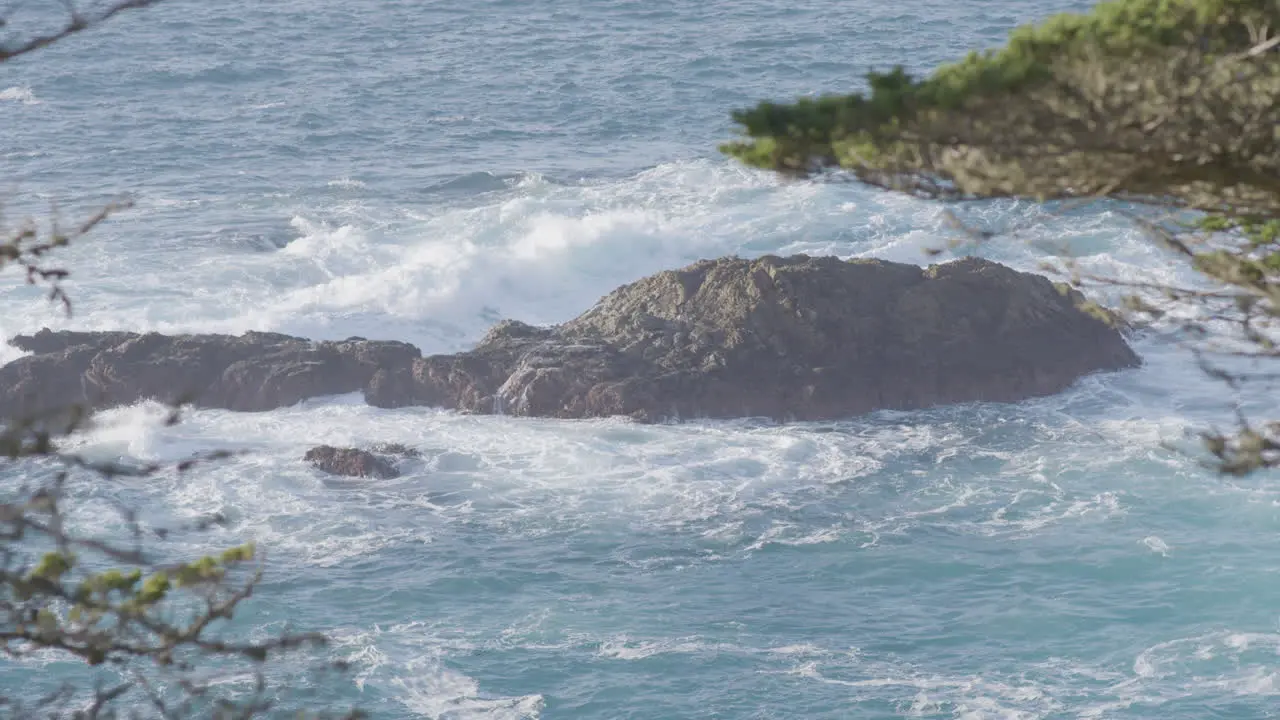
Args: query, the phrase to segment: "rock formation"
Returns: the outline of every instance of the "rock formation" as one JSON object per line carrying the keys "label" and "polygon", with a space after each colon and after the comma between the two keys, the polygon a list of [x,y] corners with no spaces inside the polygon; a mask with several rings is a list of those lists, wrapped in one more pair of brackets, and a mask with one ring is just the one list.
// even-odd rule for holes
{"label": "rock formation", "polygon": [[388,479],[399,477],[401,473],[396,466],[386,459],[371,452],[354,448],[339,448],[327,445],[313,447],[305,453],[303,460],[322,472],[334,475],[353,477],[369,477]]}
{"label": "rock formation", "polygon": [[880,409],[909,409],[976,401],[1012,402],[1062,391],[1086,373],[1134,367],[1139,361],[1114,326],[1081,309],[1083,297],[1038,275],[1019,272],[990,261],[968,258],[926,268],[875,260],[768,256],[755,260],[730,258],[700,262],[683,269],[660,273],[614,291],[577,319],[550,329],[509,321],[497,325],[471,352],[414,359],[411,365],[379,369],[366,392],[366,400],[379,406],[438,405],[474,412],[570,418],[622,415],[638,419],[768,417],[783,420],[816,420],[846,417]]}
{"label": "rock formation", "polygon": [[336,342],[318,342],[272,333],[249,332],[241,336],[140,334],[123,332],[53,332],[44,329],[33,336],[16,336],[10,344],[33,353],[0,368],[0,411],[8,418],[73,405],[103,408],[152,399],[164,402],[188,401],[197,406],[247,411],[267,410],[287,406],[311,397],[361,391],[379,368],[408,364],[421,353],[414,346],[397,342],[372,342],[357,338]]}
{"label": "rock formation", "polygon": [[264,411],[312,397],[363,390],[368,403],[383,407],[430,405],[470,412],[568,418],[622,415],[643,421],[686,418],[768,417],[786,421],[843,418],[879,409],[909,409],[976,401],[1013,402],[1061,391],[1086,374],[1136,366],[1139,361],[1116,328],[1080,307],[1084,298],[1037,275],[1019,272],[988,260],[968,258],[925,268],[888,261],[800,257],[721,258],[658,274],[617,289],[579,317],[556,327],[540,328],[513,321],[498,323],[471,352],[424,357],[410,344],[353,339],[320,343],[276,334],[162,336],[157,334],[44,332],[15,338],[13,344],[34,353],[0,368],[0,408],[6,415],[75,402],[100,407],[151,398],[171,401],[183,396],[198,406]]}

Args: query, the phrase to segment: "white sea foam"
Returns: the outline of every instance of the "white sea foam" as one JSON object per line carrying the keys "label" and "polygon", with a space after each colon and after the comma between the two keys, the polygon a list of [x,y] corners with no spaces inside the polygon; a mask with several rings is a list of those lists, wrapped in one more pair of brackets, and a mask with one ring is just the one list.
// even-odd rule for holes
{"label": "white sea foam", "polygon": [[598,655],[605,658],[620,660],[641,660],[668,653],[687,654],[706,652],[714,652],[714,648],[696,639],[677,639],[654,641],[637,641],[621,636],[601,643]]}
{"label": "white sea foam", "polygon": [[11,86],[0,91],[0,102],[8,101],[26,105],[36,105],[42,102],[28,86]]}
{"label": "white sea foam", "polygon": [[[165,409],[151,403],[114,411],[70,449],[96,457],[172,463],[221,446],[247,454],[181,475],[161,475],[137,486],[171,515],[188,519],[233,511],[237,530],[306,565],[329,566],[389,548],[435,542],[434,523],[482,524],[500,533],[535,537],[576,528],[604,528],[623,523],[650,530],[693,534],[698,543],[678,558],[659,554],[634,561],[648,568],[671,562],[717,562],[771,548],[792,549],[835,543],[871,548],[885,535],[906,535],[928,526],[985,536],[1029,537],[1059,527],[1102,522],[1125,513],[1124,500],[1104,482],[1052,479],[1088,470],[1101,476],[1131,460],[1115,456],[1105,433],[1088,445],[1053,441],[1054,432],[1029,429],[1009,440],[1015,445],[1039,444],[1034,457],[983,446],[984,423],[965,429],[965,410],[936,413],[931,420],[910,426],[873,419],[844,423],[842,432],[817,432],[805,425],[780,426],[727,423],[643,426],[613,420],[572,422],[465,416],[422,408],[389,411],[367,407],[355,395],[314,401],[269,413],[193,412],[178,427],[164,427]],[[401,442],[421,449],[425,457],[405,464],[403,477],[392,481],[327,479],[305,465],[300,457],[312,445],[366,446],[379,441]],[[951,478],[992,461],[1004,469],[960,482]],[[797,511],[812,515],[803,522],[777,516]]]}
{"label": "white sea foam", "polygon": [[1224,694],[1238,698],[1269,697],[1280,692],[1273,663],[1280,637],[1273,634],[1223,632],[1182,638],[1154,645],[1137,655],[1130,672],[1058,659],[1023,666],[1015,672],[990,672],[979,675],[953,675],[930,673],[907,664],[855,654],[798,652],[796,664],[780,672],[809,681],[848,688],[851,703],[886,701],[896,703],[905,714],[973,718],[1005,718],[1034,719],[1058,717],[1109,718],[1138,704],[1159,714],[1165,706],[1189,698]]}
{"label": "white sea foam", "polygon": [[[277,253],[189,258],[181,267],[164,261],[151,269],[120,256],[87,257],[78,276],[105,278],[129,276],[133,291],[166,288],[172,300],[139,319],[135,304],[93,303],[83,308],[72,325],[87,328],[131,326],[162,330],[278,330],[330,337],[350,334],[402,338],[422,343],[427,350],[453,348],[474,340],[498,317],[509,316],[540,324],[570,318],[617,285],[658,270],[717,255],[803,252],[885,257],[921,263],[925,246],[942,239],[947,227],[936,206],[914,200],[866,194],[851,206],[844,186],[780,185],[770,177],[719,163],[700,161],[665,164],[630,178],[575,185],[553,184],[529,174],[507,192],[478,206],[456,206],[403,222],[354,204],[337,225],[304,210],[291,216],[295,238]],[[984,248],[999,259],[1034,268],[1034,253],[1015,241]],[[1120,257],[1118,267],[1149,272],[1150,257]],[[48,314],[35,314],[12,330],[29,330],[49,320]],[[1111,233],[1102,219],[1076,232]],[[211,287],[221,290],[216,303],[205,292]],[[856,231],[832,233],[828,228],[844,226]]]}
{"label": "white sea foam", "polygon": [[1170,547],[1164,540],[1157,536],[1152,535],[1145,538],[1140,542],[1152,552],[1167,557],[1170,551]]}
{"label": "white sea foam", "polygon": [[468,650],[468,645],[438,638],[429,625],[415,621],[389,627],[335,633],[334,643],[337,654],[356,668],[356,683],[361,688],[375,679],[384,687],[394,688],[397,699],[405,708],[418,715],[436,720],[452,719],[529,720],[539,717],[545,703],[541,696],[495,697],[483,692],[476,680],[446,666],[445,659],[450,651]]}
{"label": "white sea foam", "polygon": [[329,181],[327,184],[330,187],[345,189],[358,189],[366,187],[366,183],[362,181],[348,177],[344,177]]}

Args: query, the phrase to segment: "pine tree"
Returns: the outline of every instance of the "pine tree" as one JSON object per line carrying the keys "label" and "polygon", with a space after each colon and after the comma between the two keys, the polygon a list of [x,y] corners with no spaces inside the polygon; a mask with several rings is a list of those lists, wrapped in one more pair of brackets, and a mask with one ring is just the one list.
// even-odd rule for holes
{"label": "pine tree", "polygon": [[[744,136],[721,150],[747,164],[796,177],[842,177],[884,189],[947,202],[994,198],[1022,198],[1063,203],[1105,202],[1128,213],[1152,237],[1204,275],[1208,288],[1186,288],[1084,275],[1072,262],[1058,267],[1075,284],[1131,285],[1125,304],[1136,319],[1152,320],[1174,307],[1197,310],[1173,328],[1178,338],[1191,343],[1207,371],[1233,384],[1275,373],[1225,371],[1222,358],[1261,361],[1278,358],[1276,324],[1280,309],[1280,0],[1111,0],[1084,14],[1065,14],[1013,31],[1003,49],[977,53],[918,78],[900,68],[868,75],[866,91],[783,103],[766,102],[733,114]],[[1280,423],[1254,424],[1242,418],[1237,434],[1203,433],[1220,470],[1237,475],[1280,464]]]}

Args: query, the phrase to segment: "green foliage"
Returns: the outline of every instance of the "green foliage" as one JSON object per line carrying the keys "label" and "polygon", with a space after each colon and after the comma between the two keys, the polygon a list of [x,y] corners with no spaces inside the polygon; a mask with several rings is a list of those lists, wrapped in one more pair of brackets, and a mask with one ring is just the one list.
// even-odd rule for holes
{"label": "green foliage", "polygon": [[[68,551],[46,552],[23,582],[14,584],[21,598],[29,601],[40,596],[66,599],[66,607],[41,607],[36,611],[37,621],[34,628],[19,632],[17,637],[35,647],[52,647],[77,651],[92,665],[106,660],[121,639],[120,626],[139,619],[155,635],[158,625],[146,616],[171,597],[175,590],[220,586],[232,569],[250,562],[254,556],[253,544],[230,548],[217,556],[206,556],[190,562],[151,572],[144,581],[144,569],[139,567],[123,570],[116,568],[84,575],[77,583],[63,583],[63,578],[77,568],[77,555]],[[185,637],[194,638],[206,621],[199,617],[187,628],[174,626],[157,634],[169,637],[162,645],[167,653]],[[109,617],[115,620],[110,628],[99,628],[100,621]],[[81,642],[68,645],[68,638],[78,638]]]}
{"label": "green foliage", "polygon": [[41,580],[49,582],[57,582],[61,576],[74,566],[75,558],[73,554],[61,552],[49,552],[44,555],[39,564],[31,573],[29,577],[32,580]]}
{"label": "green foliage", "polygon": [[[1213,358],[1268,360],[1280,356],[1280,0],[1110,0],[1083,14],[1065,14],[1013,31],[1002,49],[974,53],[918,79],[899,69],[867,75],[867,91],[781,103],[767,102],[733,114],[745,138],[722,146],[722,151],[749,165],[799,176],[836,169],[868,185],[944,200],[1002,197],[1091,200],[1105,197],[1134,202],[1133,222],[1201,273],[1214,287],[1209,290],[1086,275],[1067,259],[1065,293],[1087,284],[1130,287],[1122,306],[1133,327],[1161,321],[1175,339],[1190,344],[1207,372],[1238,389],[1244,380],[1274,373],[1228,372],[1212,362]],[[1204,433],[1205,446],[1222,472],[1241,474],[1280,465],[1280,422],[1257,428],[1244,419],[1237,434]],[[1151,211],[1164,208],[1171,216],[1153,221]],[[1199,217],[1188,223],[1185,210],[1199,211]],[[1087,312],[1107,312],[1082,300]]]}
{"label": "green foliage", "polygon": [[1189,224],[1193,227],[1207,232],[1218,233],[1236,232],[1240,234],[1254,247],[1276,243],[1280,238],[1280,219],[1272,219],[1256,216],[1244,216],[1234,217],[1222,215],[1205,215]]}
{"label": "green foliage", "polygon": [[[899,67],[888,72],[867,74],[868,91],[785,103],[763,102],[754,108],[733,113],[746,139],[725,144],[721,150],[749,165],[798,175],[834,165],[860,174],[865,181],[886,170],[900,177],[880,178],[880,184],[900,189],[913,181],[909,173],[933,173],[947,182],[966,184],[966,173],[947,166],[936,156],[939,146],[969,149],[983,144],[952,133],[957,125],[968,123],[970,136],[979,109],[1006,110],[1011,99],[1025,105],[1033,99],[1042,119],[1097,123],[1090,115],[1118,85],[1145,80],[1128,76],[1130,68],[1174,63],[1171,56],[1191,50],[1200,63],[1249,49],[1280,25],[1280,8],[1274,0],[1115,0],[1101,3],[1089,14],[1060,14],[1040,24],[1016,29],[1003,49],[972,53],[958,62],[942,66],[925,78],[914,79]],[[1167,89],[1146,87],[1131,91],[1131,105],[1149,104]],[[1038,119],[1015,111],[1010,118],[1030,131]],[[1054,138],[1050,150],[1071,152],[1072,141]],[[988,119],[990,140],[997,140],[1002,129],[996,117]],[[1053,107],[1042,92],[1056,92],[1058,104],[1071,99],[1073,107]],[[1274,122],[1264,130],[1275,141]],[[962,188],[985,194],[983,187]],[[1079,150],[1088,150],[1087,143],[1075,143]],[[1059,130],[1069,123],[1057,122]]]}
{"label": "green foliage", "polygon": [[[110,667],[114,674],[134,678],[88,696],[103,709],[90,717],[115,717],[106,709],[111,700],[125,701],[135,689],[141,700],[160,709],[162,718],[195,715],[199,707],[223,707],[226,717],[254,717],[265,713],[274,706],[259,668],[299,648],[324,646],[326,638],[316,633],[287,633],[255,641],[238,641],[226,637],[226,622],[253,591],[262,573],[252,542],[179,563],[154,561],[143,550],[80,537],[66,529],[62,507],[68,472],[60,472],[52,483],[33,492],[26,502],[0,504],[0,649],[9,659],[47,650],[89,665]],[[260,682],[249,698],[218,697],[210,681],[210,662],[232,674],[258,674]],[[51,457],[100,475],[99,468],[53,451],[33,451],[18,454],[18,458]],[[0,707],[23,709],[20,699],[0,697]],[[59,714],[41,703],[40,714],[52,717]],[[176,687],[184,697],[176,702],[167,697]],[[54,549],[38,554],[33,548],[52,544]]]}

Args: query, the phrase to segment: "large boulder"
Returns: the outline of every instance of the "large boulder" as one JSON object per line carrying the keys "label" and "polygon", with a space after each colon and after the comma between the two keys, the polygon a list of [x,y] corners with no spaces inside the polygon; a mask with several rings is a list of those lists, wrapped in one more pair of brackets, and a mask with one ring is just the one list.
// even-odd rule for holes
{"label": "large boulder", "polygon": [[780,420],[816,420],[846,417],[880,409],[910,409],[977,401],[1013,402],[1061,391],[1086,374],[1136,366],[1140,362],[1113,325],[1083,308],[1084,298],[1037,275],[1019,272],[986,259],[968,258],[926,268],[877,260],[799,257],[723,258],[652,276],[614,291],[578,318],[553,328],[538,328],[510,321],[497,325],[472,352],[414,359],[410,365],[379,369],[366,392],[366,401],[379,406],[438,405],[472,412],[569,418],[621,415],[645,421],[684,418],[768,417]]}
{"label": "large boulder", "polygon": [[707,260],[621,287],[576,319],[555,327],[536,327],[513,321],[500,322],[470,352],[425,357],[411,344],[354,339],[323,343],[266,332],[238,336],[49,332],[15,338],[11,344],[33,353],[0,368],[0,413],[8,416],[76,404],[98,408],[150,399],[237,410],[270,410],[313,397],[363,390],[367,403],[383,407],[429,405],[477,413],[569,418],[623,415],[640,420],[755,417],[803,420],[842,418],[880,409],[910,409],[974,401],[1012,402],[1059,392],[1086,374],[1136,366],[1139,361],[1114,325],[1083,309],[1084,298],[1041,277],[985,260],[968,258],[925,268],[900,263],[802,256]]}
{"label": "large boulder", "polygon": [[185,400],[197,406],[249,411],[266,410],[287,406],[311,397],[361,391],[380,367],[409,364],[421,354],[414,346],[397,342],[373,342],[357,338],[336,342],[316,342],[280,334],[252,332],[240,336],[218,335],[169,335],[119,332],[55,332],[43,330],[34,335],[14,337],[10,344],[32,353],[0,368],[0,409],[6,417],[25,416],[74,405],[100,409],[150,399],[166,402]]}

